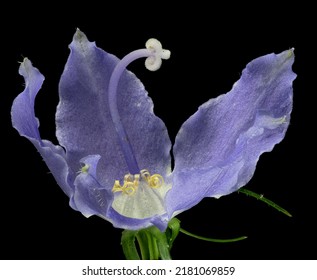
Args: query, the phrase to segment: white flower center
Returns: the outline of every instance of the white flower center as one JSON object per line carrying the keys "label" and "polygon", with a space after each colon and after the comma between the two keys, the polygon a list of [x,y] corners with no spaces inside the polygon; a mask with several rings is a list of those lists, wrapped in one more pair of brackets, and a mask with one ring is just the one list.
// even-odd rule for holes
{"label": "white flower center", "polygon": [[166,185],[162,176],[158,174],[151,175],[147,170],[141,170],[140,174],[133,175],[129,174],[125,175],[122,186],[116,179],[112,190],[115,194],[112,206],[117,212],[126,217],[133,218],[142,219],[164,214],[166,211],[164,207],[164,199],[167,192],[171,187],[170,185]]}

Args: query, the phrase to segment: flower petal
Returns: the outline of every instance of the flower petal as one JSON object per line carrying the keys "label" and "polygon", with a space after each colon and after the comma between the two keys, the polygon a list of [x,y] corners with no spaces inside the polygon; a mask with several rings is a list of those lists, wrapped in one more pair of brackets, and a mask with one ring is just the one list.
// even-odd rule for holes
{"label": "flower petal", "polygon": [[271,54],[256,59],[247,65],[239,81],[235,84],[230,92],[215,99],[210,100],[201,106],[196,113],[185,122],[177,135],[174,149],[175,163],[173,187],[167,196],[168,211],[170,215],[187,209],[198,203],[203,197],[219,197],[235,191],[246,184],[251,178],[254,172],[256,164],[261,154],[272,150],[274,146],[282,140],[289,124],[292,107],[292,82],[296,76],[291,69],[294,60],[293,49],[277,55]]}
{"label": "flower petal", "polygon": [[115,227],[135,230],[148,227],[154,225],[163,231],[166,229],[168,221],[166,214],[160,215],[153,215],[153,217],[142,219],[129,218],[120,214],[111,207],[114,196],[112,192],[108,190],[98,182],[97,167],[100,157],[99,155],[91,155],[81,159],[81,162],[85,164],[81,173],[77,176],[74,184],[75,188],[74,194],[70,202],[71,207],[81,212],[84,216],[89,217],[92,215],[96,215],[112,223]]}
{"label": "flower petal", "polygon": [[[77,31],[70,46],[71,52],[60,82],[60,101],[56,115],[57,131],[57,136],[62,146],[66,148],[67,158],[71,163],[72,168],[79,170],[79,159],[94,154],[101,155],[97,172],[101,184],[111,189],[115,180],[121,180],[128,171],[122,154],[116,138],[116,134],[109,111],[107,91],[110,77],[115,66],[119,60],[114,56],[105,52],[89,41],[81,31]],[[170,169],[170,150],[171,144],[164,124],[153,112],[153,104],[140,81],[130,71],[125,71],[118,86],[118,106],[120,115],[133,149],[140,168],[148,169],[152,173],[166,174]]]}
{"label": "flower petal", "polygon": [[110,208],[107,214],[108,219],[110,219],[114,227],[122,228],[130,230],[136,230],[149,227],[155,225],[159,230],[164,231],[165,231],[167,227],[169,219],[168,220],[167,214],[161,215],[156,215],[150,218],[142,219],[129,218],[121,215],[112,208]]}
{"label": "flower petal", "polygon": [[75,187],[74,194],[70,202],[71,207],[81,212],[84,216],[88,217],[92,215],[97,215],[101,216],[105,218],[111,202],[113,197],[112,193],[99,184],[96,172],[98,163],[100,159],[100,155],[90,155],[80,160],[80,162],[85,164],[80,173],[76,178],[74,183]]}
{"label": "flower petal", "polygon": [[18,72],[25,78],[25,88],[23,92],[16,97],[13,103],[11,113],[13,127],[18,131],[20,135],[25,137],[31,141],[40,153],[57,182],[64,192],[70,197],[72,193],[72,176],[69,171],[68,166],[65,160],[65,151],[59,146],[55,146],[49,141],[41,139],[38,128],[39,122],[34,113],[34,104],[35,98],[43,83],[45,77],[35,68],[34,68],[29,60],[25,58],[21,64]]}

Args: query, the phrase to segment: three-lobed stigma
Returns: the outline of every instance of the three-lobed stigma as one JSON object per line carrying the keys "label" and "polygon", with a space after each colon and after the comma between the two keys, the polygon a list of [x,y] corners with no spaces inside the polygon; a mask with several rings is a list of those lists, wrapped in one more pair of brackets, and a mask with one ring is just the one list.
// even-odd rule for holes
{"label": "three-lobed stigma", "polygon": [[162,59],[166,59],[165,60],[170,58],[171,52],[168,50],[163,49],[161,44],[157,39],[151,38],[146,43],[146,47],[150,52],[150,54],[145,61],[145,66],[148,70],[153,71],[155,71],[159,69],[162,63]]}
{"label": "three-lobed stigma", "polygon": [[162,176],[159,174],[155,174],[151,175],[149,171],[145,169],[144,169],[140,171],[140,174],[134,174],[136,175],[129,174],[125,175],[123,185],[121,185],[119,180],[116,180],[112,189],[112,192],[121,192],[124,194],[129,195],[134,195],[138,188],[140,183],[144,183],[149,187],[155,189],[160,187],[164,184],[164,180]]}

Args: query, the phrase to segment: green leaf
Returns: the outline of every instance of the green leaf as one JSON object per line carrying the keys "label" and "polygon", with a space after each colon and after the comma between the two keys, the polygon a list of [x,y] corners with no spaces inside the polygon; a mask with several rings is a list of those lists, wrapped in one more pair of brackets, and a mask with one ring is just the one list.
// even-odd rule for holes
{"label": "green leaf", "polygon": [[262,195],[260,195],[254,192],[244,188],[242,188],[238,190],[238,193],[242,193],[255,198],[262,201],[270,206],[283,213],[289,217],[292,217],[292,215],[286,210],[272,201],[266,198]]}
{"label": "green leaf", "polygon": [[235,238],[229,239],[219,239],[203,237],[189,232],[181,228],[180,227],[180,232],[181,232],[189,236],[197,239],[206,241],[211,242],[222,243],[226,243],[235,242],[243,240],[247,238],[247,236],[243,236]]}

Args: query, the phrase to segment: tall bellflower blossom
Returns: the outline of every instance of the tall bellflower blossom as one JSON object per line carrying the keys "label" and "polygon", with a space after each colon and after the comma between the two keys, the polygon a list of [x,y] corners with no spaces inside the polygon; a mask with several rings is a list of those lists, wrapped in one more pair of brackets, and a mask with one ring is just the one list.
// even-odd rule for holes
{"label": "tall bellflower blossom", "polygon": [[206,197],[219,197],[236,191],[247,183],[253,175],[259,156],[264,152],[271,151],[284,137],[289,124],[292,107],[292,82],[296,76],[291,69],[294,59],[293,49],[277,54],[271,54],[260,57],[250,62],[245,68],[239,81],[235,83],[231,91],[205,103],[182,126],[176,137],[173,152],[175,163],[172,171],[171,166],[171,143],[164,122],[154,114],[152,101],[141,83],[134,74],[126,70],[126,66],[137,58],[146,57],[146,67],[150,70],[157,70],[161,64],[161,59],[168,59],[171,53],[163,48],[157,40],[151,38],[146,44],[146,48],[132,52],[121,60],[97,47],[81,31],[77,30],[70,45],[71,51],[59,84],[59,102],[56,114],[56,134],[60,145],[54,145],[50,141],[41,139],[38,128],[39,122],[34,113],[34,100],[44,81],[43,75],[26,59],[21,63],[19,73],[25,78],[25,89],[14,101],[12,108],[12,123],[19,133],[31,141],[40,153],[58,184],[70,199],[70,206],[87,217],[97,215],[112,223],[116,227],[133,230],[155,226],[164,232],[169,221],[178,214],[194,206]]}

